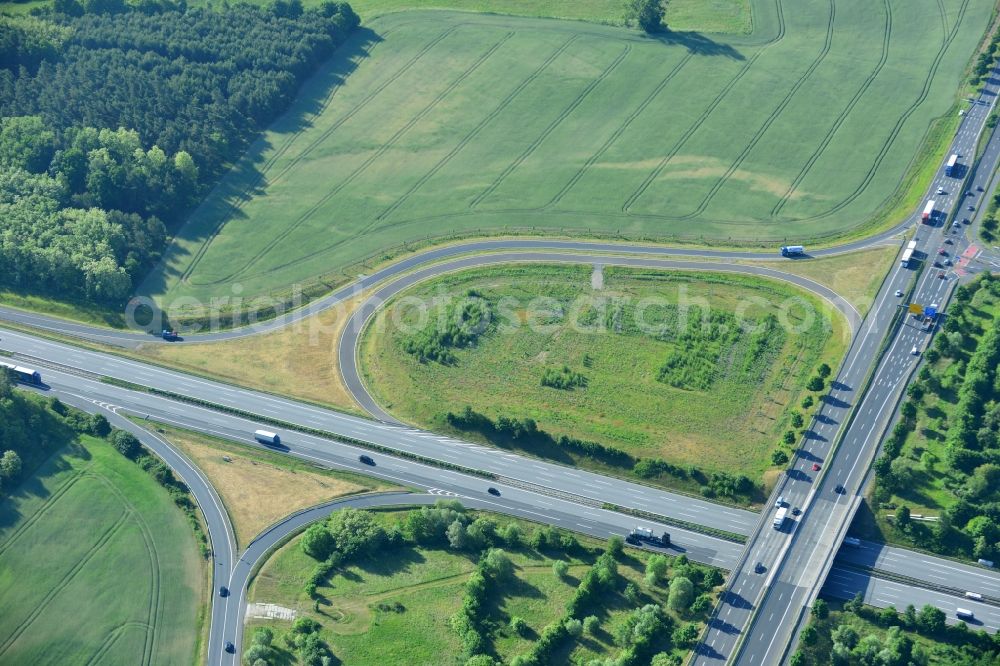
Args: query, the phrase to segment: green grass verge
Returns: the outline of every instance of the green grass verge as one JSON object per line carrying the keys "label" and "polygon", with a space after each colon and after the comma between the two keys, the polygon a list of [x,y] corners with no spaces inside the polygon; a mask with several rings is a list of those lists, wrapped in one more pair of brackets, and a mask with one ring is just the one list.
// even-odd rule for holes
{"label": "green grass verge", "polygon": [[124,663],[190,664],[198,662],[199,615],[204,598],[202,561],[196,540],[186,518],[156,481],[104,441],[85,436],[58,452],[0,503],[0,598],[5,600],[0,620],[0,661],[13,664]]}
{"label": "green grass verge", "polygon": [[[634,457],[660,457],[680,466],[692,465],[710,471],[747,474],[758,480],[771,465],[770,455],[790,421],[789,408],[799,405],[807,378],[822,361],[836,367],[846,342],[842,319],[827,320],[822,305],[792,287],[768,280],[711,273],[688,274],[604,268],[601,288],[593,289],[591,266],[518,265],[461,272],[423,283],[402,295],[364,333],[361,358],[367,386],[387,409],[403,420],[436,430],[454,431],[444,415],[469,407],[490,417],[530,418],[555,437],[564,435],[619,448]],[[455,316],[453,304],[473,292],[489,302],[493,319],[488,331],[466,347],[447,350],[453,359],[443,364],[405,351],[405,345],[421,340],[445,317]],[[789,331],[779,323],[767,335],[739,335],[734,313],[744,311],[748,324],[758,325],[771,315],[801,329]],[[681,322],[683,302],[707,304],[727,334],[718,335],[719,329],[701,331],[701,309],[690,310],[688,331]],[[546,374],[565,374],[582,376],[585,384],[562,389],[541,384]],[[550,448],[542,451],[525,450],[571,464],[589,464],[582,455]],[[811,310],[807,321],[804,308],[784,309],[801,297]],[[426,313],[406,305],[415,299],[431,304]],[[520,448],[516,438],[504,445]],[[686,490],[700,491],[697,482]],[[650,328],[639,328],[640,317]]]}
{"label": "green grass verge", "polygon": [[[812,618],[810,625],[813,629],[804,631],[802,636],[810,638],[808,642],[800,642],[801,661],[792,661],[803,666],[818,666],[839,662],[830,660],[834,651],[847,658],[841,663],[885,663],[880,655],[889,655],[888,660],[905,654],[904,661],[889,663],[917,663],[929,666],[970,666],[995,663],[1000,657],[1000,650],[985,632],[974,632],[955,627],[929,632],[912,623],[903,615],[869,606],[854,609],[852,604],[829,599],[830,615],[826,618]],[[848,643],[854,643],[844,653],[844,648]],[[853,640],[843,640],[853,634]]]}
{"label": "green grass verge", "polygon": [[[317,562],[303,553],[298,536],[276,551],[262,567],[251,585],[250,602],[277,604],[320,622],[320,635],[344,666],[378,663],[388,666],[429,666],[452,662],[461,651],[460,641],[449,620],[461,607],[465,584],[476,565],[476,553],[442,547],[405,545],[388,549],[376,556],[340,569],[317,589],[318,605],[303,590]],[[575,587],[605,543],[585,537],[578,537],[582,547],[571,551],[505,547],[515,565],[515,578],[490,595],[487,612],[493,650],[505,662],[528,651],[546,625],[563,617]],[[601,601],[599,631],[568,642],[557,654],[558,663],[588,663],[590,659],[615,657],[620,651],[612,636],[631,610],[646,603],[666,604],[666,584],[647,586],[642,580],[649,553],[629,550],[618,566],[622,578],[616,591]],[[384,525],[403,524],[409,511],[385,510],[374,513]],[[291,622],[252,620],[247,635],[260,626],[270,627],[278,637],[287,632]],[[539,527],[527,522],[475,511],[501,524],[517,523],[525,537]],[[678,626],[690,622],[701,628],[705,614],[679,614],[668,612]],[[621,595],[626,583],[632,582],[642,594],[638,605]],[[569,575],[563,580],[553,574],[553,563],[560,560],[569,564]],[[519,633],[508,628],[512,617],[522,617],[528,628]],[[282,650],[278,656],[290,664],[298,663],[293,653]],[[674,647],[671,653],[686,658],[686,649]],[[671,557],[671,567],[679,564]],[[677,572],[672,567],[667,578]]]}
{"label": "green grass verge", "polygon": [[209,297],[254,296],[340,272],[383,249],[445,236],[498,233],[512,230],[737,244],[845,237],[885,210],[910,209],[913,173],[949,134],[954,93],[993,8],[989,0],[920,1],[890,23],[883,4],[854,0],[838,3],[835,19],[823,0],[784,3],[780,26],[774,3],[755,0],[753,35],[715,38],[676,32],[657,42],[611,27],[467,13],[403,12],[375,19],[306,86],[293,110],[275,124],[216,189],[177,237],[162,269],[151,276],[142,289],[170,304],[179,296]]}

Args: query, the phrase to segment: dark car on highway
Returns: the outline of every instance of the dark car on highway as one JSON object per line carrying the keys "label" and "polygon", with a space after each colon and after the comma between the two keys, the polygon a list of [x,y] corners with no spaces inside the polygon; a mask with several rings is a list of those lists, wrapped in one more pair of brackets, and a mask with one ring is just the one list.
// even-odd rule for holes
{"label": "dark car on highway", "polygon": [[229,592],[226,586],[220,586],[219,591],[220,596],[223,597],[227,597],[229,593]]}
{"label": "dark car on highway", "polygon": [[370,456],[366,455],[360,455],[359,460],[360,462],[367,465],[374,466],[375,464],[374,460]]}
{"label": "dark car on highway", "polygon": [[493,487],[489,487],[488,489],[488,493],[495,496],[500,496],[500,492],[497,488]]}

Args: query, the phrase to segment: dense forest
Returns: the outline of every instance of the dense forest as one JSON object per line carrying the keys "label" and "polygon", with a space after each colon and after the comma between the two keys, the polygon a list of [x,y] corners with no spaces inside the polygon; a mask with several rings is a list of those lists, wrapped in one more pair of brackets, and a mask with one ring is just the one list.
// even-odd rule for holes
{"label": "dense forest", "polygon": [[53,6],[24,17],[0,17],[0,285],[117,305],[130,295],[134,283],[158,258],[169,233],[258,132],[289,106],[302,82],[337,48],[360,21],[347,3],[329,2],[305,11],[299,0],[276,0],[271,6],[225,5],[219,10],[186,7],[182,0],[141,0],[135,5],[116,0],[56,0]]}

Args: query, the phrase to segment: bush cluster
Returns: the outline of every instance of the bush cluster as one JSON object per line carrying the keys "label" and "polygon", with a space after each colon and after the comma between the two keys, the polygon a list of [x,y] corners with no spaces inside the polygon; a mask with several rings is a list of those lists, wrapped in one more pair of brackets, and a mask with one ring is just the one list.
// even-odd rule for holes
{"label": "bush cluster", "polygon": [[402,340],[402,347],[405,352],[417,357],[421,363],[436,362],[445,365],[455,365],[457,358],[452,350],[470,346],[491,329],[492,323],[492,310],[490,304],[475,291],[470,290],[465,301],[458,305],[450,306],[445,315],[446,324],[442,326],[432,323],[420,331]]}
{"label": "bush cluster", "polygon": [[583,388],[587,386],[588,380],[586,376],[581,373],[573,371],[567,366],[563,365],[561,369],[547,368],[544,372],[541,379],[541,385],[547,387],[565,390],[570,390],[578,387]]}
{"label": "bush cluster", "polygon": [[720,496],[733,498],[751,497],[759,491],[759,487],[746,475],[735,475],[724,472],[713,472],[707,475],[693,466],[681,467],[658,458],[647,458],[637,459],[621,449],[562,435],[557,438],[539,427],[532,418],[519,419],[500,415],[495,421],[467,405],[461,413],[448,412],[445,417],[448,424],[457,430],[477,432],[493,443],[503,445],[512,444],[531,449],[543,456],[546,448],[551,447],[583,456],[604,464],[625,469],[643,479],[654,479],[669,475],[681,480],[689,480],[701,485],[703,495],[710,497]]}

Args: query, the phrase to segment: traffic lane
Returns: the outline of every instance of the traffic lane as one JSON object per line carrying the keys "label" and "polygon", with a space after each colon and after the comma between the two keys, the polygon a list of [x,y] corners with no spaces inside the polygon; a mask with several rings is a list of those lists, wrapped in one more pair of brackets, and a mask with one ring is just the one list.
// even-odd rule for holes
{"label": "traffic lane", "polygon": [[[904,347],[908,342],[905,326],[901,328],[876,373],[876,378],[864,398],[844,439],[840,454],[829,464],[830,468],[817,487],[817,496],[831,502],[826,491],[837,481],[858,488],[867,473],[867,461],[871,447],[876,446],[880,438],[872,440],[873,434],[882,432],[881,424],[892,412],[887,409],[901,390],[903,372],[899,377],[887,379],[883,376],[886,366],[903,366]],[[847,510],[835,509],[827,512],[828,516],[822,525],[814,521],[804,521],[801,532],[802,538],[795,546],[796,551],[806,550],[806,557],[797,557],[798,564],[791,562],[784,580],[794,587],[789,592],[794,606],[784,605],[785,601],[778,602],[773,594],[765,595],[761,614],[756,617],[739,663],[762,663],[756,660],[774,660],[794,634],[796,623],[779,623],[776,632],[773,626],[760,623],[760,619],[765,613],[781,610],[784,618],[793,607],[800,608],[807,602],[809,586],[798,588],[809,574],[821,569],[816,559],[820,554],[823,534],[837,533],[840,528],[830,524],[834,517],[849,515]],[[866,466],[858,470],[857,465],[860,460],[866,460]],[[838,505],[841,495],[834,495],[833,503]],[[764,645],[763,636],[773,638]],[[781,640],[774,640],[780,634]]]}
{"label": "traffic lane", "polygon": [[[685,553],[692,559],[729,569],[743,547],[736,543],[708,535],[626,515],[584,504],[519,487],[380,453],[361,447],[302,433],[286,435],[280,448],[262,446],[253,439],[252,433],[260,424],[240,417],[161,399],[159,403],[130,404],[127,399],[116,399],[111,405],[118,411],[127,411],[138,416],[234,441],[254,448],[283,452],[315,464],[362,473],[389,481],[442,493],[453,493],[458,496],[474,498],[481,502],[490,502],[489,487],[497,488],[506,502],[520,503],[539,523],[553,520],[551,510],[576,516],[576,527],[587,529],[591,525],[615,525],[618,535],[625,535],[632,527],[641,526],[662,532],[668,531],[676,543],[673,551],[677,554]],[[368,465],[358,460],[362,454],[373,458],[375,465]],[[96,388],[117,388],[97,381]],[[129,394],[143,397],[149,394],[124,391]],[[55,390],[62,393],[67,390],[57,384]],[[76,375],[66,375],[70,379],[76,379]]]}
{"label": "traffic lane", "polygon": [[[14,332],[3,331],[3,348],[37,358],[58,359],[58,363],[85,371],[191,396],[236,409],[296,423],[308,427],[460,465],[486,470],[499,475],[590,498],[653,512],[739,534],[745,534],[758,517],[752,512],[556,464],[414,429],[391,425],[339,413],[267,394],[262,394],[144,364]],[[108,400],[127,401],[139,410],[169,403],[175,411],[199,410],[220,414],[207,409],[165,399],[154,394],[129,389],[47,367],[40,362],[44,380],[91,392]],[[274,428],[257,422],[256,427]]]}
{"label": "traffic lane", "polygon": [[[284,453],[318,465],[344,469],[427,491],[443,496],[476,502],[483,506],[501,506],[516,505],[523,516],[534,521],[549,524],[557,523],[561,516],[571,515],[575,517],[571,526],[579,531],[596,530],[600,533],[624,535],[635,526],[647,527],[655,532],[669,532],[674,543],[673,554],[685,554],[691,559],[728,569],[732,567],[741,549],[741,545],[712,536],[626,515],[552,496],[538,493],[531,490],[374,452],[370,450],[309,435],[304,435],[288,442]],[[248,436],[254,423],[235,417],[215,421],[209,425],[192,418],[181,420],[172,415],[174,425],[203,431],[209,426],[212,434],[255,448],[264,448]],[[370,465],[360,462],[360,455],[368,455],[375,464]],[[500,494],[498,498],[489,493],[489,488],[495,488]]]}
{"label": "traffic lane", "polygon": [[[499,239],[468,242],[436,248],[404,258],[371,274],[358,279],[305,306],[253,326],[209,333],[185,332],[180,341],[168,342],[159,337],[159,330],[139,332],[118,330],[69,321],[52,316],[0,306],[0,318],[30,326],[120,346],[133,347],[143,343],[190,344],[241,338],[277,330],[330,308],[386,280],[412,270],[420,266],[471,253],[505,250],[545,250],[565,252],[608,253],[630,253],[642,255],[721,259],[747,259],[769,261],[788,261],[777,253],[777,241],[773,252],[731,251],[648,245],[637,243],[620,243],[534,239]],[[810,257],[830,256],[874,246],[892,238],[908,221],[876,235],[839,246],[812,251]]]}
{"label": "traffic lane", "polygon": [[1000,608],[963,597],[951,595],[918,587],[913,587],[858,572],[842,569],[832,571],[821,592],[829,597],[847,600],[852,599],[860,592],[866,604],[881,608],[894,607],[899,611],[904,610],[907,605],[912,604],[918,609],[928,604],[945,612],[947,624],[957,624],[960,620],[955,614],[956,607],[973,611],[974,619],[965,621],[971,629],[983,629],[994,634],[1000,626]]}
{"label": "traffic lane", "polygon": [[863,567],[920,580],[926,583],[967,591],[971,591],[995,598],[1000,600],[1000,574],[994,571],[901,548],[866,541],[862,541],[858,548],[846,544],[840,547],[835,561],[844,564]]}
{"label": "traffic lane", "polygon": [[832,290],[811,280],[775,269],[752,266],[738,266],[707,262],[675,261],[653,258],[543,252],[502,252],[493,254],[466,256],[424,268],[402,276],[384,285],[371,294],[353,313],[344,328],[338,346],[339,365],[342,377],[353,398],[370,414],[383,422],[399,423],[394,417],[382,408],[367,390],[358,365],[361,335],[367,323],[395,296],[421,282],[456,271],[513,263],[566,263],[591,265],[596,263],[644,269],[731,272],[753,275],[786,281],[808,290],[826,300],[848,320],[852,338],[862,319],[856,308]]}
{"label": "traffic lane", "polygon": [[[89,413],[99,413],[105,416],[113,426],[131,432],[149,449],[169,466],[178,478],[187,485],[203,516],[212,554],[211,586],[208,592],[210,599],[210,627],[223,626],[226,621],[227,608],[215,593],[219,585],[230,579],[236,557],[235,536],[227,513],[214,488],[202,472],[167,442],[157,435],[108,409],[99,401],[70,392],[58,392],[59,399],[65,403]],[[210,632],[207,649],[210,663],[218,663],[211,656],[220,654],[223,648],[221,637]]]}
{"label": "traffic lane", "polygon": [[[771,562],[780,575],[760,600],[761,611],[754,619],[740,656],[740,662],[755,663],[775,656],[770,651],[783,650],[785,643],[775,639],[780,634],[782,640],[790,638],[795,624],[776,627],[761,623],[762,615],[779,613],[787,618],[789,612],[797,612],[795,605],[805,603],[806,593],[800,590],[805,576],[816,573],[809,563],[818,548],[825,530],[829,528],[830,517],[819,527],[813,527],[817,522],[808,518],[812,515],[822,515],[826,506],[838,505],[843,498],[845,506],[859,490],[860,477],[851,482],[845,463],[850,463],[845,454],[828,461],[830,449],[836,436],[811,445],[812,462],[807,458],[798,462],[790,471],[787,488],[797,484],[808,486],[811,499],[806,502],[803,515],[792,527],[798,533],[795,537],[797,543],[786,537],[764,534],[764,540],[781,540],[785,545],[778,559]],[[857,389],[867,373],[868,365],[859,360],[873,358],[895,313],[895,305],[888,296],[910,279],[910,274],[897,265],[885,282],[871,319],[864,324],[858,344],[852,348],[837,381]],[[861,404],[853,417],[851,430],[861,429],[870,434],[872,415],[863,413],[865,405]],[[836,398],[841,401],[841,420],[848,417],[850,406],[848,399]],[[831,492],[836,485],[845,485],[844,494]],[[841,451],[852,448],[847,433]],[[857,464],[858,456],[851,456],[851,468]],[[873,397],[869,388],[865,401]],[[812,464],[818,465],[820,469],[812,470]],[[779,585],[786,586],[775,594]],[[827,473],[820,477],[825,465]],[[809,557],[801,555],[803,549]]]}
{"label": "traffic lane", "polygon": [[[811,505],[815,480],[822,468],[842,423],[849,415],[855,394],[868,371],[868,364],[861,361],[873,358],[896,311],[894,292],[910,280],[911,273],[897,264],[886,280],[873,308],[862,326],[860,335],[853,341],[844,364],[824,401],[815,428],[821,435],[805,440],[794,462],[780,483],[780,491],[788,500],[790,506],[807,510]],[[738,605],[731,610],[724,599],[719,611],[720,626],[710,626],[704,642],[705,649],[696,655],[695,663],[712,664],[727,660],[737,639],[732,633],[732,626],[743,630],[751,616],[750,608],[759,602],[767,587],[764,580],[752,576],[758,560],[768,572],[767,581],[783,568],[782,554],[790,548],[791,532],[799,528],[801,518],[792,516],[796,519],[780,531],[773,530],[768,519],[750,541],[751,552],[740,570],[733,573],[726,595],[738,591],[736,586],[745,585],[733,599]],[[767,507],[768,516],[773,515],[775,507]],[[732,613],[731,618],[720,618],[727,611]],[[819,465],[820,470],[812,470],[813,464]]]}

